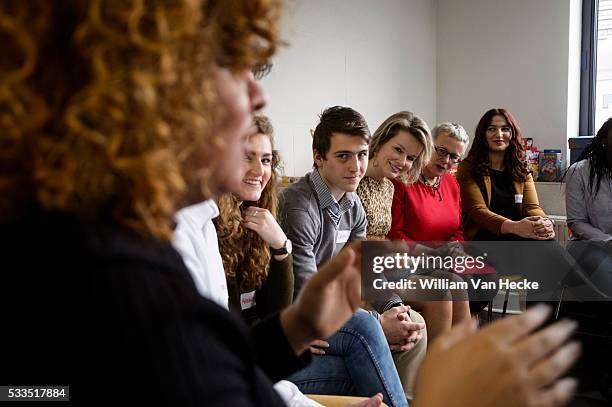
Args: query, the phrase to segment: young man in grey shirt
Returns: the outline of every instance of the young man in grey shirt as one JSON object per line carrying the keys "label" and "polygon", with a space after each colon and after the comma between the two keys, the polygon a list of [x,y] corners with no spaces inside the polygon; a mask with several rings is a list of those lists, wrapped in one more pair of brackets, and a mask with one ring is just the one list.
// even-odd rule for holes
{"label": "young man in grey shirt", "polygon": [[[279,198],[279,222],[293,246],[293,268],[295,276],[295,296],[297,296],[305,282],[317,272],[317,267],[330,259],[351,241],[364,239],[366,235],[367,219],[360,200],[355,191],[367,168],[370,133],[364,118],[351,108],[336,106],[324,111],[313,135],[313,149],[314,169],[300,180],[282,191]],[[372,304],[377,311],[372,313],[377,316],[391,349],[395,351],[394,358],[407,398],[411,399],[415,373],[425,353],[426,342],[423,318],[403,304],[398,296],[393,296]]]}

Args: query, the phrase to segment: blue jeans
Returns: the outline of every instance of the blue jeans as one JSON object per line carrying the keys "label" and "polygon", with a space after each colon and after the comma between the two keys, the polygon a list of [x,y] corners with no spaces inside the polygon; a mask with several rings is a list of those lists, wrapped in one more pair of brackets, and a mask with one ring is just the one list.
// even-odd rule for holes
{"label": "blue jeans", "polygon": [[399,407],[408,405],[389,347],[379,322],[371,315],[363,310],[359,310],[337,333],[326,340],[331,346],[325,350],[326,355],[313,355],[312,362],[309,366],[291,375],[287,380],[295,383],[302,392],[308,394],[317,394],[359,396],[369,397],[379,392],[383,394],[384,402],[391,406]]}

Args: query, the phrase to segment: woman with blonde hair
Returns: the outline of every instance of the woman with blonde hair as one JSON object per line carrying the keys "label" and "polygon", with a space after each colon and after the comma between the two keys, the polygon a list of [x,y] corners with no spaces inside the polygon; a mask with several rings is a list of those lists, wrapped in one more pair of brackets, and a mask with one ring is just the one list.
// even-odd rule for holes
{"label": "woman with blonde hair", "polygon": [[391,205],[393,200],[394,188],[393,180],[398,180],[403,183],[408,184],[416,181],[422,168],[427,162],[431,154],[433,146],[427,124],[419,117],[408,111],[402,111],[389,116],[375,131],[370,144],[368,165],[365,176],[360,182],[357,192],[363,204],[368,222],[367,238],[378,240],[385,239],[391,225]]}

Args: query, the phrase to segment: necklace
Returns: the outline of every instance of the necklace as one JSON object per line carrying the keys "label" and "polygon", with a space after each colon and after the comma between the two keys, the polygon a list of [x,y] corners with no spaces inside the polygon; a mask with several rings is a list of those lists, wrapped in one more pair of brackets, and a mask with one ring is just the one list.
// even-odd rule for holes
{"label": "necklace", "polygon": [[434,189],[438,188],[440,184],[440,177],[434,177],[436,178],[432,181],[430,181],[422,175],[421,176],[421,180],[425,185],[430,187]]}

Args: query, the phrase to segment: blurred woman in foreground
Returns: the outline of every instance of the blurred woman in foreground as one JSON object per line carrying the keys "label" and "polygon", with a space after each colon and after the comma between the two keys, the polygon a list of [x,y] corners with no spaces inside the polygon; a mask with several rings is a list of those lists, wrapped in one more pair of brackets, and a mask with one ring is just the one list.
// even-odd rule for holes
{"label": "blurred woman in foreground", "polygon": [[[345,250],[312,278],[295,304],[261,323],[250,334],[239,320],[199,295],[178,254],[170,246],[175,208],[222,192],[229,178],[241,175],[227,169],[242,157],[244,140],[252,133],[252,113],[265,102],[248,68],[273,54],[276,45],[277,3],[272,1],[160,1],[153,3],[6,1],[0,4],[0,145],[0,234],[5,252],[1,258],[0,315],[5,324],[0,383],[71,385],[71,401],[111,402],[122,399],[143,403],[179,405],[281,405],[268,380],[282,378],[303,362],[300,358],[313,338],[329,335],[342,325],[359,305],[359,274],[355,249]],[[571,324],[557,324],[529,337],[529,332],[543,323],[547,311],[540,309],[495,325],[463,341],[474,328],[464,324],[449,334],[427,359],[416,387],[424,395],[414,401],[416,406],[442,405],[450,400],[466,405],[536,402],[543,404],[561,403],[570,398],[573,382],[555,380],[572,364],[578,353],[573,344],[563,345],[572,330]],[[477,373],[498,365],[506,374],[489,387],[485,400],[479,386],[488,380]],[[463,371],[474,374],[470,381],[456,381]],[[366,402],[377,405],[381,398],[375,397]]]}

